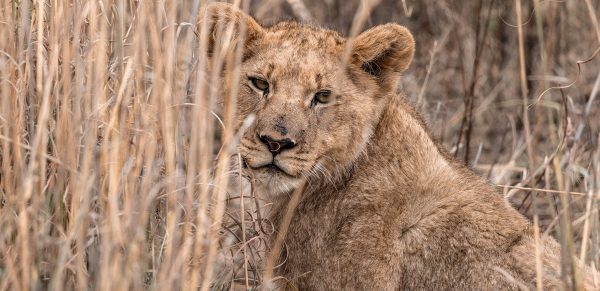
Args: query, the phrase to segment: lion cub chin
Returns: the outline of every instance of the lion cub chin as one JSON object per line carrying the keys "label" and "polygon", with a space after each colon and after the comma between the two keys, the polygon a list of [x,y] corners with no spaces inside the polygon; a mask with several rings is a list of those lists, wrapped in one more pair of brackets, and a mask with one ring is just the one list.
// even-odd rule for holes
{"label": "lion cub chin", "polygon": [[[231,50],[241,49],[241,64],[233,66],[240,77],[222,81],[221,96],[237,95],[238,129],[248,115],[256,116],[254,122],[246,128],[238,146],[248,174],[257,186],[257,191],[276,201],[271,218],[277,226],[285,212],[291,192],[303,183],[301,197],[285,238],[285,245],[277,275],[286,279],[285,287],[309,290],[517,290],[540,286],[548,291],[562,288],[559,245],[552,237],[542,237],[537,248],[530,223],[516,211],[485,181],[453,159],[431,136],[420,116],[396,90],[402,72],[408,68],[413,57],[415,46],[411,32],[396,23],[373,27],[350,40],[333,31],[309,25],[287,22],[264,28],[249,16],[227,4],[213,3],[205,10],[200,25],[208,39],[208,53],[212,59],[223,59]],[[577,280],[568,279],[588,289],[593,289],[592,272],[583,267]],[[536,262],[541,262],[540,273],[536,270]]]}

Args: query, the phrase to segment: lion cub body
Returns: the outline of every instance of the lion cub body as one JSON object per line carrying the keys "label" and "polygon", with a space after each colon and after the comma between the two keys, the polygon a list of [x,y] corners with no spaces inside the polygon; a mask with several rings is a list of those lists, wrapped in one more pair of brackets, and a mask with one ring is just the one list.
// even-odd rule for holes
{"label": "lion cub body", "polygon": [[[280,274],[290,279],[302,290],[518,290],[535,287],[535,247],[531,229],[527,221],[508,204],[505,199],[483,180],[446,156],[432,141],[411,108],[399,99],[392,99],[365,153],[359,160],[349,178],[340,185],[309,190],[297,208],[286,238],[287,248],[286,264]],[[543,287],[547,290],[560,289],[559,268],[560,257],[558,244],[551,238],[544,238],[541,254],[544,265]]]}
{"label": "lion cub body", "polygon": [[[375,27],[349,40],[332,31],[293,23],[284,23],[265,29],[244,13],[227,5],[214,4],[209,6],[205,19],[211,37],[209,51],[215,53],[227,51],[216,47],[229,42],[217,40],[215,31],[234,27],[233,43],[244,48],[237,94],[239,125],[250,115],[256,116],[255,122],[247,128],[240,142],[240,151],[259,192],[274,202],[273,219],[276,225],[285,213],[290,194],[305,181],[306,186],[287,232],[282,259],[286,262],[275,271],[300,290],[514,290],[536,287],[540,282],[546,290],[561,289],[559,245],[550,237],[542,237],[537,257],[533,232],[527,220],[518,213],[485,181],[451,158],[431,137],[420,117],[396,90],[400,75],[410,64],[414,51],[414,41],[407,29],[395,24]],[[536,276],[536,256],[541,263],[541,283]],[[230,86],[223,86],[223,95],[230,94]]]}

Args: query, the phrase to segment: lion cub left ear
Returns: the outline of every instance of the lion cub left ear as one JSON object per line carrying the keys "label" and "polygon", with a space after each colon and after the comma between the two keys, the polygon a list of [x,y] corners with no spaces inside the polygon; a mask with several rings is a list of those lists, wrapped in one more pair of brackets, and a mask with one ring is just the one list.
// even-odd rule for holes
{"label": "lion cub left ear", "polygon": [[[218,2],[214,2],[207,5],[203,14],[201,13],[199,24],[201,30],[204,25],[207,30],[208,42],[207,52],[210,57],[216,52],[233,48],[237,44],[242,45],[245,49],[251,43],[262,37],[264,30],[252,17],[230,4]],[[244,43],[239,43],[242,38]],[[229,36],[228,32],[232,33]]]}
{"label": "lion cub left ear", "polygon": [[395,86],[401,72],[405,71],[410,64],[413,58],[415,46],[413,36],[407,28],[396,24],[387,24],[374,27],[364,32],[357,36],[353,43],[352,62],[370,75],[376,78],[380,82],[389,83],[391,80]]}

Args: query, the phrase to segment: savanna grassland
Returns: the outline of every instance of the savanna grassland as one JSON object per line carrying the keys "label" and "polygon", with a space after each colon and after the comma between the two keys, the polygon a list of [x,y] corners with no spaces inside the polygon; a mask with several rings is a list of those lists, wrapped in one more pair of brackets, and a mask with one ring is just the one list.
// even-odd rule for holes
{"label": "savanna grassland", "polygon": [[[241,176],[236,166],[238,159],[235,144],[240,135],[233,130],[235,96],[218,96],[219,79],[235,80],[236,51],[221,58],[207,58],[206,30],[198,25],[206,1],[76,0],[0,0],[0,290],[146,290],[212,290],[259,287],[263,282],[263,262],[273,253],[265,236],[278,228],[260,215],[264,203],[245,187],[231,187]],[[434,136],[458,159],[489,180],[540,231],[554,235],[561,243],[565,286],[573,286],[572,266],[579,259],[597,270],[600,259],[600,0],[433,1],[395,0],[368,1],[350,0],[237,0],[233,2],[266,26],[282,20],[297,20],[334,28],[348,37],[377,24],[396,22],[411,28],[416,40],[416,58],[403,77],[400,89],[427,119]]]}

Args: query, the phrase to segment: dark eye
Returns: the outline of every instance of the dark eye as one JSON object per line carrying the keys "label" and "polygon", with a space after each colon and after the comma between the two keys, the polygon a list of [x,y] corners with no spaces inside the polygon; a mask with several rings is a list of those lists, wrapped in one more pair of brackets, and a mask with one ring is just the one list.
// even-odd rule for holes
{"label": "dark eye", "polygon": [[330,102],[332,98],[331,97],[331,91],[327,90],[321,90],[315,94],[311,103],[311,106],[315,106],[317,103],[326,104]]}
{"label": "dark eye", "polygon": [[257,89],[258,90],[263,91],[264,94],[268,93],[269,88],[269,84],[266,80],[254,77],[249,77],[249,80],[253,87]]}

